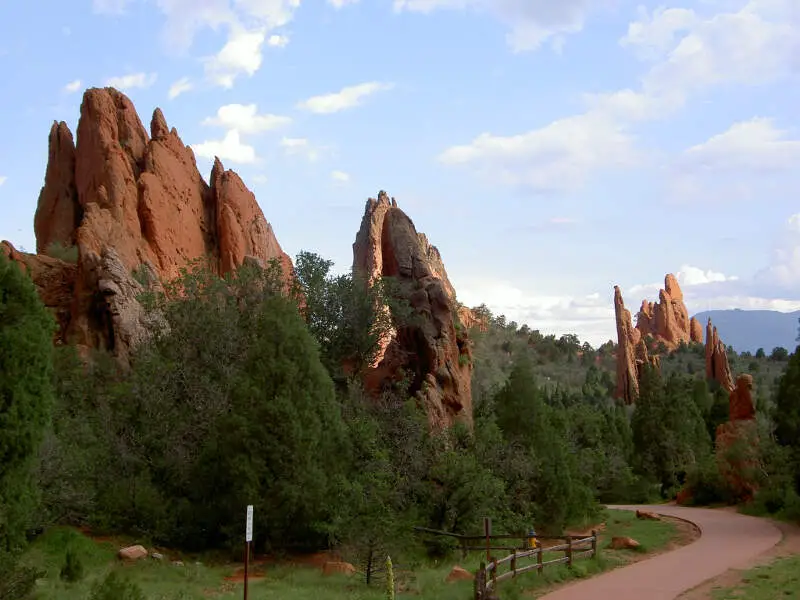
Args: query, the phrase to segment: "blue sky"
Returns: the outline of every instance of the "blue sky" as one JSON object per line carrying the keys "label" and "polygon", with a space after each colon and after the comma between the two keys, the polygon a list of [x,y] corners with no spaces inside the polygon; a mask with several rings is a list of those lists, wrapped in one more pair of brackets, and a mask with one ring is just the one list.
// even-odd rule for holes
{"label": "blue sky", "polygon": [[440,250],[460,300],[471,305],[482,303],[548,333],[574,332],[596,344],[614,336],[612,285],[620,284],[629,307],[636,309],[644,296],[654,299],[665,272],[678,272],[691,313],[718,307],[800,309],[800,15],[795,0],[675,0],[666,4],[620,0],[88,0],[29,0],[0,6],[0,129],[0,237],[30,250],[35,247],[31,224],[47,156],[47,136],[52,120],[65,120],[74,129],[84,88],[113,84],[130,96],[146,124],[156,105],[196,153],[201,172],[207,176],[215,153],[251,187],[285,250],[293,256],[303,248],[321,253],[346,270],[366,198],[385,188]]}

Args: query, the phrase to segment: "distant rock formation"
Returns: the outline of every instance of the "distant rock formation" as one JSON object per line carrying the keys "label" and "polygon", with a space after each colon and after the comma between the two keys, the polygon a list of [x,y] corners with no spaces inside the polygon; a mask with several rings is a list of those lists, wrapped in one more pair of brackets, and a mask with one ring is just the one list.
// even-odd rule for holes
{"label": "distant rock formation", "polygon": [[665,277],[665,287],[659,291],[659,301],[654,303],[643,299],[637,318],[636,327],[644,337],[652,336],[655,342],[662,342],[669,350],[673,350],[682,342],[687,343],[691,342],[702,343],[702,330],[700,324],[694,319],[689,318],[687,309],[683,300],[683,294],[675,276],[668,273]]}
{"label": "distant rock formation", "polygon": [[471,347],[465,326],[457,326],[458,310],[454,289],[447,276],[440,254],[424,235],[417,232],[412,221],[385,192],[381,191],[376,199],[369,198],[360,228],[353,246],[353,270],[371,281],[384,277],[393,277],[397,284],[399,297],[409,303],[413,313],[412,319],[400,320],[393,315],[395,328],[382,343],[382,350],[366,377],[366,388],[373,392],[379,391],[387,382],[400,380],[407,371],[411,375],[410,391],[417,396],[424,407],[431,427],[438,430],[460,422],[472,425],[471,377],[472,371]]}
{"label": "distant rock formation", "polygon": [[614,301],[616,324],[618,340],[617,357],[616,389],[615,396],[628,404],[634,403],[639,396],[639,382],[643,365],[648,364],[659,366],[658,357],[650,356],[645,342],[640,330],[633,327],[630,311],[625,306],[619,286],[614,286]]}
{"label": "distant rock formation", "polygon": [[[142,287],[133,275],[134,271],[158,280],[172,279],[192,260],[208,257],[211,269],[221,274],[232,270],[249,257],[262,264],[277,257],[288,274],[292,269],[291,260],[282,250],[255,199],[236,173],[225,170],[217,158],[212,171],[210,185],[200,176],[192,150],[182,142],[176,130],[168,127],[160,108],[153,111],[149,136],[128,97],[113,88],[90,88],[83,95],[76,145],[66,123],[54,123],[50,131],[48,164],[34,219],[38,255],[21,254],[5,241],[2,251],[29,270],[43,299],[56,313],[60,327],[57,341],[110,350],[121,359],[147,334],[147,328],[160,325],[148,321],[136,299]],[[74,259],[62,260],[64,249],[75,250]]]}
{"label": "distant rock formation", "polygon": [[737,499],[746,501],[752,498],[757,489],[756,476],[759,459],[759,439],[755,405],[752,398],[753,380],[752,375],[742,374],[737,377],[735,386],[730,390],[729,403],[730,416],[729,421],[718,426],[715,437],[716,458],[718,467]]}
{"label": "distant rock formation", "polygon": [[[619,287],[614,287],[615,316],[618,340],[617,359],[617,384],[614,396],[628,404],[633,403],[638,395],[641,366],[648,363],[658,366],[660,357],[653,354],[658,344],[663,344],[667,352],[673,352],[681,343],[703,343],[702,327],[696,319],[688,317],[688,311],[683,300],[683,293],[674,275],[668,273],[665,277],[665,287],[659,293],[659,301],[655,303],[643,300],[637,316],[636,327],[632,326],[631,313],[625,307]],[[729,392],[734,389],[726,351],[709,319],[705,341],[706,377],[716,381]]]}
{"label": "distant rock formation", "polygon": [[720,386],[730,393],[734,390],[733,378],[731,372],[725,346],[720,340],[717,332],[717,328],[713,326],[710,317],[706,327],[705,355],[706,377],[709,380],[713,380],[718,382]]}

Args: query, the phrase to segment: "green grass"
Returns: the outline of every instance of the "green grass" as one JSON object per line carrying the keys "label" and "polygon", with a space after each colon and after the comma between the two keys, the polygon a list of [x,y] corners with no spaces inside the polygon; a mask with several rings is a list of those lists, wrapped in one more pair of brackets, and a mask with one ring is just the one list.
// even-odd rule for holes
{"label": "green grass", "polygon": [[[217,562],[211,557],[203,557],[201,561],[168,553],[164,562],[146,558],[126,565],[115,559],[117,548],[134,540],[96,541],[73,529],[57,526],[34,542],[24,558],[24,563],[42,569],[47,575],[38,584],[37,600],[87,600],[94,583],[116,569],[139,585],[148,600],[204,600],[211,598],[226,600],[242,597],[242,584],[224,580],[242,566]],[[571,569],[562,565],[546,568],[541,576],[534,573],[522,575],[516,581],[502,583],[501,593],[504,600],[518,597],[526,590],[544,590],[566,580],[587,577],[630,561],[631,552],[609,550],[605,548],[612,535],[623,535],[635,538],[642,544],[641,552],[656,550],[674,538],[676,531],[671,523],[637,520],[631,511],[608,511],[606,530],[601,533],[600,543],[601,555],[598,560],[578,559]],[[254,566],[253,574],[265,576],[261,580],[249,582],[249,595],[252,600],[282,599],[286,600],[381,600],[385,597],[381,583],[367,588],[359,577],[323,577],[318,567]],[[469,600],[472,592],[472,582],[445,583],[445,578],[456,563],[474,573],[484,556],[477,552],[462,560],[457,556],[440,564],[427,564],[411,572],[398,567],[395,575],[399,591],[397,599],[440,600]],[[84,567],[85,576],[81,581],[71,584],[61,580],[59,575],[68,547],[78,554]],[[182,559],[185,566],[174,566],[171,560]]]}
{"label": "green grass", "polygon": [[800,600],[800,556],[793,556],[779,559],[765,566],[757,567],[746,572],[740,584],[730,588],[716,589],[712,592],[714,600],[777,600],[781,599],[790,600]]}

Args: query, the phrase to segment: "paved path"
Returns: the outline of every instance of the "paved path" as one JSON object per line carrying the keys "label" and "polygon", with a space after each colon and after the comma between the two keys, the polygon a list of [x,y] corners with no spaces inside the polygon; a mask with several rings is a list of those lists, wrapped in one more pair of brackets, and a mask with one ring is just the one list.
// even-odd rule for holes
{"label": "paved path", "polygon": [[645,510],[689,520],[699,526],[702,532],[701,537],[688,545],[565,587],[544,596],[540,600],[673,600],[682,593],[732,568],[747,568],[756,556],[767,551],[781,540],[781,531],[767,520],[719,510],[658,505],[654,506],[613,506],[609,508]]}

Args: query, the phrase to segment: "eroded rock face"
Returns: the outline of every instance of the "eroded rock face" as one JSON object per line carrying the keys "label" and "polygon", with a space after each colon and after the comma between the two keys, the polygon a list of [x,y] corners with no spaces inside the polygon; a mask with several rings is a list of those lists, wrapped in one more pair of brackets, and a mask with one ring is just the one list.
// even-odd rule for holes
{"label": "eroded rock face", "polygon": [[730,412],[729,421],[751,420],[755,419],[756,409],[752,398],[753,382],[753,377],[748,374],[741,374],[736,379],[736,383],[734,388],[730,393],[730,402],[729,406]]}
{"label": "eroded rock face", "polygon": [[647,347],[640,330],[632,326],[632,320],[630,311],[626,309],[619,286],[614,286],[614,302],[618,341],[616,362],[617,370],[615,397],[621,399],[627,404],[634,403],[639,396],[639,381],[644,364],[648,364],[658,367],[659,363],[658,357],[649,355]]}
{"label": "eroded rock face", "polygon": [[[113,88],[91,88],[84,93],[75,145],[66,123],[54,123],[49,136],[49,160],[35,218],[38,255],[26,255],[13,251],[13,258],[28,268],[46,304],[54,309],[59,319],[61,341],[108,349],[124,360],[130,349],[147,336],[148,328],[164,326],[158,319],[144,315],[136,299],[142,288],[132,273],[149,273],[157,280],[173,279],[188,262],[208,257],[211,269],[223,275],[251,258],[262,264],[277,257],[289,275],[292,262],[281,248],[254,197],[235,172],[225,170],[216,159],[209,184],[200,176],[193,152],[168,125],[160,109],[154,110],[148,135],[129,98]],[[77,247],[75,264],[46,255],[54,244]]]}
{"label": "eroded rock face", "polygon": [[[667,352],[673,352],[681,343],[703,343],[701,324],[693,317],[689,318],[680,287],[674,275],[666,274],[664,288],[659,293],[659,301],[655,303],[643,300],[637,316],[636,327],[632,326],[631,314],[624,306],[619,286],[615,286],[615,314],[618,336],[616,397],[630,404],[638,395],[638,382],[642,365],[648,363],[659,366],[660,356],[652,354],[656,345],[663,344]],[[716,380],[729,392],[734,389],[725,349],[709,319],[705,343],[707,378]],[[648,339],[652,345],[648,349]]]}
{"label": "eroded rock face", "polygon": [[466,327],[456,327],[457,305],[454,291],[448,279],[439,253],[423,235],[418,234],[411,220],[384,191],[375,199],[369,199],[359,232],[353,245],[353,270],[372,281],[382,277],[392,277],[396,281],[400,298],[408,302],[413,312],[412,318],[401,321],[394,316],[395,330],[384,340],[383,349],[366,378],[366,387],[374,392],[387,382],[399,380],[408,371],[411,376],[411,393],[416,395],[425,409],[432,429],[441,429],[457,422],[472,423],[471,381],[472,365],[471,346],[467,337]]}
{"label": "eroded rock face", "polygon": [[727,356],[726,348],[720,339],[716,329],[709,318],[706,328],[705,355],[706,375],[707,379],[717,381],[721,387],[730,393],[734,388],[733,380]]}
{"label": "eroded rock face", "polygon": [[675,276],[668,273],[665,277],[665,288],[659,291],[659,301],[654,303],[643,300],[637,319],[636,327],[643,337],[652,336],[656,342],[662,342],[670,350],[674,349],[682,342],[687,343],[691,341],[702,342],[702,336],[697,337],[697,326],[692,324],[683,300],[683,294]]}

